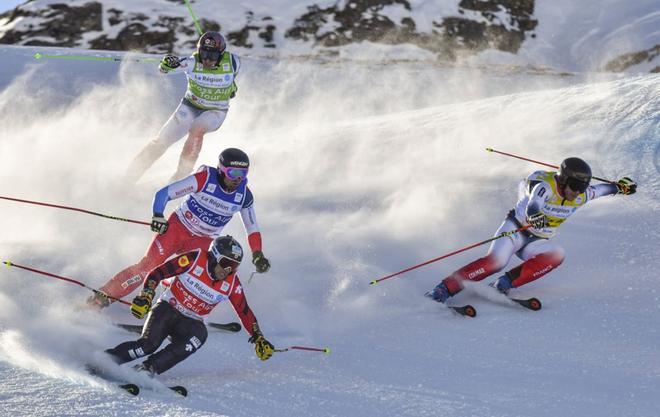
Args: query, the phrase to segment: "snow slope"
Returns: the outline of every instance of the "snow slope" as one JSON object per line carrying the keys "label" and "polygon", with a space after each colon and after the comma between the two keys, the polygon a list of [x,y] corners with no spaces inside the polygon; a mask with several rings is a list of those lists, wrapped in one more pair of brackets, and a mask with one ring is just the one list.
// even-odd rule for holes
{"label": "snow slope", "polygon": [[[658,251],[660,198],[659,75],[599,77],[588,74],[570,77],[405,64],[390,66],[245,59],[239,94],[222,129],[207,137],[199,162],[215,164],[219,150],[235,145],[246,150],[253,160],[250,182],[272,270],[244,288],[268,339],[279,347],[302,345],[332,348],[331,355],[295,351],[278,354],[263,364],[255,356],[245,334],[212,333],[201,351],[160,377],[165,383],[186,385],[191,393],[185,400],[157,389],[132,398],[83,373],[83,364],[101,350],[133,337],[110,322],[137,322],[117,304],[101,315],[75,310],[89,294],[80,287],[12,268],[1,270],[0,288],[0,415],[25,416],[422,416],[655,416],[660,405],[656,389],[660,380]],[[152,195],[172,174],[182,142],[166,153],[137,188],[128,187],[118,180],[132,156],[154,135],[176,105],[185,85],[183,78],[158,76],[149,65],[33,60],[34,48],[2,47],[0,51],[11,65],[0,68],[0,194],[79,207],[117,216],[148,220]],[[480,313],[476,319],[459,318],[421,296],[445,275],[485,252],[484,246],[371,287],[368,281],[490,237],[514,202],[516,183],[538,166],[485,152],[487,146],[556,164],[568,156],[581,156],[591,163],[596,175],[614,179],[628,174],[639,182],[639,192],[631,197],[604,198],[589,205],[562,227],[556,240],[566,248],[568,257],[560,269],[518,291],[541,298],[545,308],[538,314],[484,299],[485,282],[471,286],[454,301],[473,303]],[[98,285],[140,256],[153,236],[146,227],[64,211],[2,201],[0,258]],[[230,308],[221,305],[213,315],[213,321],[235,320]],[[226,231],[246,243],[239,221],[234,220]],[[246,262],[240,273],[246,279],[253,269]]]}

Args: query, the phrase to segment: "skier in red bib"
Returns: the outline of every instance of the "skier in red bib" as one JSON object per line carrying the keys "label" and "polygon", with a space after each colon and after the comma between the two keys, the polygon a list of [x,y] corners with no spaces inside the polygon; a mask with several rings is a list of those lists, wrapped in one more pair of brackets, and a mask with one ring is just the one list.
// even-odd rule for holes
{"label": "skier in red bib", "polygon": [[[161,374],[193,354],[205,343],[207,336],[205,320],[211,312],[220,302],[228,299],[250,337],[249,341],[254,344],[256,356],[265,361],[270,358],[274,351],[273,345],[265,339],[260,329],[255,316],[248,305],[237,271],[243,256],[243,250],[236,240],[227,235],[214,239],[208,250],[195,250],[178,256],[160,265],[150,272],[145,281],[140,294],[134,298],[131,307],[132,314],[139,319],[147,317],[141,336],[138,340],[121,343],[115,347],[106,351],[116,363],[121,364],[147,356],[149,357],[135,368],[152,374]],[[160,296],[155,306],[151,309],[156,289],[162,280],[175,277],[167,289]],[[157,350],[169,335],[172,342],[161,350]]]}

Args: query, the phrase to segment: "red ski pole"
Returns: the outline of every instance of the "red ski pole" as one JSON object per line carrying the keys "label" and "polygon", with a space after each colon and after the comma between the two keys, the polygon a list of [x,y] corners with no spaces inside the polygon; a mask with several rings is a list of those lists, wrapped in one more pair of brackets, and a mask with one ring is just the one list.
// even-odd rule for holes
{"label": "red ski pole", "polygon": [[38,205],[80,212],[88,214],[94,215],[113,220],[123,221],[128,222],[145,225],[150,225],[150,223],[148,222],[141,221],[118,217],[107,215],[100,213],[78,208],[59,205],[34,201],[26,200],[3,196],[0,196],[0,200],[1,199],[18,202]]}
{"label": "red ski pole", "polygon": [[503,237],[510,236],[516,233],[529,229],[532,225],[528,225],[512,231],[506,232],[501,233],[501,234],[491,238],[471,245],[455,251],[411,267],[405,269],[370,282],[370,285],[373,285],[379,282],[387,279],[392,278],[401,274],[449,257],[465,251],[490,242]]}
{"label": "red ski pole", "polygon": [[[486,151],[496,153],[507,156],[538,164],[559,170],[559,166],[549,164],[531,159],[500,151],[490,148],[486,148]],[[613,181],[601,178],[594,176],[591,178],[604,182],[612,184],[617,184]]]}
{"label": "red ski pole", "polygon": [[287,348],[281,349],[274,349],[274,352],[286,352],[292,350],[303,350],[307,351],[320,352],[328,354],[330,353],[330,349],[328,348],[316,348],[310,347],[296,346],[292,346]]}
{"label": "red ski pole", "polygon": [[8,267],[14,267],[22,269],[39,274],[62,280],[68,282],[78,285],[92,291],[96,294],[100,294],[110,299],[120,302],[129,306],[132,304],[128,302],[117,298],[106,295],[108,294],[103,293],[98,290],[88,286],[82,282],[69,278],[43,271],[20,265],[8,261],[1,262]]}

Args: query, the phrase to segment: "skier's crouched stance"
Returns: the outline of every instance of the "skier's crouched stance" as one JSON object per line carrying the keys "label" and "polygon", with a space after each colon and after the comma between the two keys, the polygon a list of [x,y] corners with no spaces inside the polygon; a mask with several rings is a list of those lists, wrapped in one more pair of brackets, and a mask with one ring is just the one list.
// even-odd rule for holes
{"label": "skier's crouched stance", "polygon": [[[208,335],[204,320],[213,309],[223,300],[229,300],[250,337],[249,341],[255,344],[256,355],[262,360],[267,360],[273,355],[274,346],[264,338],[259,328],[256,318],[248,305],[239,279],[236,272],[244,254],[239,243],[230,236],[223,236],[215,239],[211,244],[208,252],[201,250],[194,251],[175,257],[152,270],[147,277],[140,295],[134,298],[131,307],[132,314],[139,319],[148,316],[139,340],[126,342],[105,351],[119,364],[127,362],[149,355],[147,359],[135,368],[155,374],[161,374],[197,351],[205,342]],[[151,309],[152,301],[157,287],[161,280],[176,276],[166,291],[162,293],[155,306]],[[167,336],[171,336],[171,343],[160,351],[156,352]]]}

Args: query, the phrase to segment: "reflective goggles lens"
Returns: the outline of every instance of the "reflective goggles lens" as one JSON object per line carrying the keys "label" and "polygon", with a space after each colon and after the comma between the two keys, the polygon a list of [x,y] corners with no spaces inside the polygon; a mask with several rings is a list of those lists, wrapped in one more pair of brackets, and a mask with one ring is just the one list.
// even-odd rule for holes
{"label": "reflective goggles lens", "polygon": [[221,165],[220,164],[220,169],[225,175],[227,177],[232,180],[237,180],[242,179],[247,177],[248,170],[249,169],[245,168],[225,167]]}
{"label": "reflective goggles lens", "polygon": [[218,263],[222,269],[223,268],[228,275],[237,270],[240,263],[232,259],[222,256],[218,262]]}
{"label": "reflective goggles lens", "polygon": [[589,183],[582,181],[579,180],[575,178],[568,178],[567,183],[568,186],[574,191],[582,193],[586,191],[586,190],[589,185]]}
{"label": "reflective goggles lens", "polygon": [[223,255],[218,252],[215,246],[211,246],[211,251],[217,263],[228,275],[237,269],[241,262],[229,258]]}
{"label": "reflective goggles lens", "polygon": [[204,60],[219,61],[222,54],[220,51],[214,50],[201,49],[200,52],[200,58],[202,61]]}

